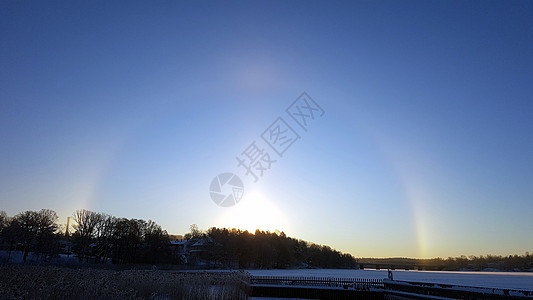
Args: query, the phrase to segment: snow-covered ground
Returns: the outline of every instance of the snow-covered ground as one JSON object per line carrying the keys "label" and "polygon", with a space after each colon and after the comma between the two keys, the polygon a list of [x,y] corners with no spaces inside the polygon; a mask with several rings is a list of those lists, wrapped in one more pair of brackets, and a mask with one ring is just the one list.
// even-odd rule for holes
{"label": "snow-covered ground", "polygon": [[[395,280],[449,284],[468,286],[496,288],[503,288],[525,290],[533,290],[533,272],[459,272],[445,271],[441,272],[431,271],[416,271],[394,270],[393,275]],[[380,279],[387,278],[387,270],[359,270],[337,269],[296,269],[292,270],[246,270],[253,275],[270,276],[306,276],[352,278],[365,278]]]}
{"label": "snow-covered ground", "polygon": [[[20,251],[13,251],[9,252],[9,251],[2,250],[0,253],[0,262],[19,263],[23,263],[23,253]],[[78,258],[72,255],[59,254],[58,257],[53,258],[51,262],[54,263],[77,263]],[[30,252],[27,258],[27,262],[31,262],[36,263],[42,262],[44,260],[40,256]]]}

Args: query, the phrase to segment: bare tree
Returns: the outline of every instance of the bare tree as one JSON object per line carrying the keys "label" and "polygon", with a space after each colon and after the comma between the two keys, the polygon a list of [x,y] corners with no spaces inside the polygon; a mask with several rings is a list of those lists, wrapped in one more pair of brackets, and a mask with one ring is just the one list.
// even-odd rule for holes
{"label": "bare tree", "polygon": [[9,218],[5,211],[0,211],[0,234],[3,230],[3,229],[7,227],[9,223]]}
{"label": "bare tree", "polygon": [[145,263],[155,264],[158,263],[166,263],[170,262],[170,257],[171,255],[169,247],[169,239],[167,231],[163,230],[161,226],[151,220],[145,223],[144,232],[144,245],[141,257],[142,262]]}
{"label": "bare tree", "polygon": [[14,216],[10,224],[10,230],[12,234],[16,234],[16,240],[22,244],[23,250],[23,261],[25,262],[30,251],[44,253],[49,247],[54,238],[54,234],[58,228],[56,223],[55,223],[58,217],[55,211],[47,209],[43,209],[39,211],[25,211]]}
{"label": "bare tree", "polygon": [[96,228],[96,245],[94,250],[95,254],[95,263],[107,263],[108,259],[112,256],[112,251],[113,235],[116,222],[116,218],[110,215],[105,214],[101,214],[101,220],[98,224]]}
{"label": "bare tree", "polygon": [[8,260],[9,261],[11,254],[12,246],[14,243],[13,235],[10,234],[10,230],[9,229],[11,220],[8,216],[5,211],[0,211],[0,244],[3,245],[7,244],[7,250],[9,251]]}
{"label": "bare tree", "polygon": [[185,234],[185,238],[188,239],[199,239],[205,237],[205,233],[201,230],[200,230],[196,224],[192,224],[191,226],[190,224],[190,233]]}
{"label": "bare tree", "polygon": [[73,236],[76,242],[77,246],[75,250],[78,254],[78,258],[80,262],[86,257],[88,261],[88,257],[91,251],[90,246],[92,242],[96,237],[97,230],[100,224],[104,219],[102,214],[91,211],[85,209],[81,209],[76,211],[73,215],[73,220],[77,223],[73,226],[76,230]]}

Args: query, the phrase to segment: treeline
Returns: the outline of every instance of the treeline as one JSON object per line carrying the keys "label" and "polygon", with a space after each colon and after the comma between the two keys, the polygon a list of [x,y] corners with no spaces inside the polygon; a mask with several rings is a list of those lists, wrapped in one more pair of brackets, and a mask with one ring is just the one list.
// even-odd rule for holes
{"label": "treeline", "polygon": [[12,217],[8,217],[4,211],[0,211],[0,240],[3,248],[9,250],[9,255],[14,250],[20,250],[23,254],[24,263],[29,253],[32,252],[42,255],[45,260],[57,252],[57,233],[58,225],[55,223],[57,219],[57,215],[53,210],[43,209],[40,211],[28,211],[20,213]]}
{"label": "treeline", "polygon": [[84,210],[77,210],[73,216],[75,232],[72,235],[73,246],[72,247],[72,252],[76,253],[80,262],[84,259],[88,260],[89,256],[94,257],[94,263],[106,263],[110,260],[115,264],[132,264],[136,263],[147,264],[171,263],[171,254],[168,245],[169,239],[167,232],[161,228],[161,226],[150,220],[119,218],[110,215]]}
{"label": "treeline", "polygon": [[102,213],[98,213],[86,210],[77,210],[72,217],[74,233],[70,233],[66,231],[59,230],[60,226],[56,222],[58,218],[56,212],[46,209],[38,211],[26,211],[9,218],[5,212],[0,212],[0,244],[4,250],[8,250],[10,256],[12,251],[21,251],[23,255],[22,261],[26,262],[29,253],[36,254],[41,262],[48,262],[62,254],[75,254],[80,263],[85,262],[104,263],[125,264],[144,263],[148,264],[171,263],[168,234],[158,225],[150,220],[119,218]]}
{"label": "treeline", "polygon": [[329,247],[287,237],[284,232],[275,233],[256,230],[254,234],[236,229],[217,228],[213,227],[202,234],[195,226],[191,226],[191,232],[185,238],[196,239],[207,239],[210,245],[209,260],[223,267],[240,268],[257,268],[261,269],[302,267],[309,268],[355,268],[359,265],[351,254],[342,253]]}
{"label": "treeline", "polygon": [[533,271],[533,257],[528,251],[523,255],[511,255],[507,256],[495,255],[466,256],[442,258],[424,259],[419,260],[420,265],[425,266],[442,266],[444,270],[487,270],[518,271]]}
{"label": "treeline", "polygon": [[387,267],[387,265],[399,267],[407,267],[415,269],[442,270],[446,271],[467,270],[477,271],[488,270],[515,271],[533,271],[533,256],[528,251],[523,255],[513,255],[505,256],[497,255],[465,256],[442,258],[423,259],[403,258],[361,258],[357,260],[362,264],[370,265],[374,264]]}
{"label": "treeline", "polygon": [[13,251],[22,253],[22,259],[25,263],[30,253],[40,261],[49,262],[62,255],[75,258],[80,263],[109,264],[186,264],[199,267],[246,268],[286,268],[299,267],[322,268],[356,268],[357,263],[354,257],[349,254],[344,254],[331,248],[288,237],[283,233],[271,233],[257,230],[254,234],[236,229],[214,228],[202,232],[196,225],[191,225],[191,232],[185,235],[185,241],[171,241],[167,232],[161,226],[150,220],[120,218],[106,214],[83,209],[76,211],[70,219],[72,231],[57,224],[57,213],[48,209],[37,211],[26,211],[9,218],[5,212],[0,211],[0,250],[9,251],[8,261]]}
{"label": "treeline", "polygon": [[432,270],[478,270],[533,271],[533,256],[527,252],[523,255],[498,256],[494,255],[424,259],[398,258],[363,258],[356,260],[352,255],[343,253],[326,246],[316,244],[288,237],[283,232],[275,233],[257,230],[253,233],[239,230],[213,227],[205,231],[199,230],[196,225],[192,225],[184,240],[177,242],[171,240],[168,234],[161,226],[150,220],[120,218],[103,213],[99,213],[83,209],[75,212],[71,218],[71,231],[57,223],[57,213],[48,209],[37,211],[26,211],[10,217],[4,212],[0,210],[0,250],[8,253],[7,261],[13,252],[19,252],[25,263],[30,253],[41,262],[50,262],[61,255],[73,256],[80,263],[111,264],[187,264],[192,267],[245,268],[357,268],[359,263],[369,267],[374,264],[384,267],[405,267]]}

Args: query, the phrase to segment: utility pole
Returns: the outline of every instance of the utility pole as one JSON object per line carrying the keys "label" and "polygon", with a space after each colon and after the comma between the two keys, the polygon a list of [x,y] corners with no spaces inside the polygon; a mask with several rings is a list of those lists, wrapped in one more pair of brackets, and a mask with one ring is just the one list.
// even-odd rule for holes
{"label": "utility pole", "polygon": [[65,236],[67,239],[66,249],[67,251],[67,257],[71,256],[70,255],[71,248],[69,234],[69,225],[70,217],[67,217],[67,222],[66,227]]}
{"label": "utility pole", "polygon": [[70,217],[67,217],[67,221],[66,228],[65,236],[68,237],[69,235],[69,230],[68,232],[69,228],[69,225]]}

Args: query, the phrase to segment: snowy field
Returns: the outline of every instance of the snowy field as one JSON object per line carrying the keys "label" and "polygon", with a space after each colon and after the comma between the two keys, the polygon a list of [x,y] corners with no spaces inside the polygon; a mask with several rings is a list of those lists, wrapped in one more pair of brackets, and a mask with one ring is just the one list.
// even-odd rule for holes
{"label": "snowy field", "polygon": [[[416,271],[394,270],[393,275],[395,280],[449,284],[469,286],[526,290],[533,290],[533,272],[456,272],[448,271],[444,272],[430,271]],[[357,278],[382,279],[387,277],[387,270],[360,270],[338,269],[296,269],[292,270],[246,270],[253,275],[270,276],[300,276],[313,277],[311,276],[324,277]]]}

